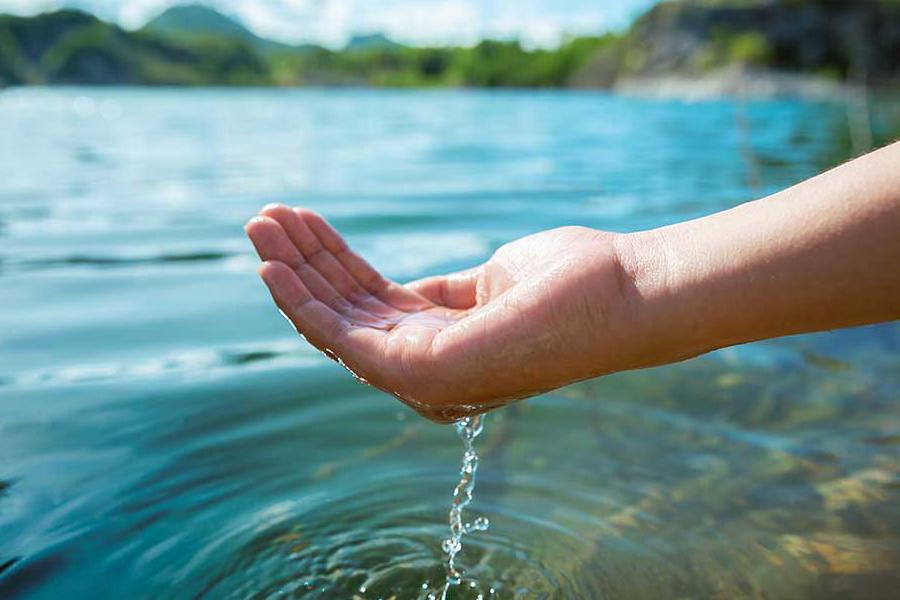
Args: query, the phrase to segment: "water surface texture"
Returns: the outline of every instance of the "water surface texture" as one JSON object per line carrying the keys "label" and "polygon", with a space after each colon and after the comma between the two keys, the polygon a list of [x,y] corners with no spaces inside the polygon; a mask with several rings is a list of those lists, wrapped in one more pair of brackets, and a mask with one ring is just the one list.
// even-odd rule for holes
{"label": "water surface texture", "polygon": [[[631,99],[592,93],[544,93],[30,89],[0,91],[0,598],[410,598],[444,583],[449,493],[459,480],[460,443],[453,428],[425,422],[394,399],[365,387],[299,340],[271,304],[241,226],[265,202],[299,203],[322,212],[378,267],[400,281],[475,264],[507,240],[542,229],[574,223],[620,231],[652,227],[716,211],[794,183],[848,156],[847,111],[842,105],[793,101],[688,103]],[[491,529],[468,537],[456,563],[484,589],[454,588],[461,597],[529,598],[772,598],[894,598],[900,577],[900,326],[890,324],[741,346],[679,365],[587,382],[492,413],[480,438],[476,514],[490,518]],[[880,140],[898,118],[896,101],[872,112]]]}

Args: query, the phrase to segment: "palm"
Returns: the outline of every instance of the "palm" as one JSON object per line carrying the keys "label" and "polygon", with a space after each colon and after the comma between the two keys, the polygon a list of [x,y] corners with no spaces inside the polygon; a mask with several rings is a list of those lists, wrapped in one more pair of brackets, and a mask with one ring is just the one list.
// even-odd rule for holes
{"label": "palm", "polygon": [[264,263],[260,271],[280,309],[308,341],[371,384],[393,394],[429,418],[446,422],[539,390],[542,385],[526,368],[535,349],[555,350],[540,342],[547,332],[566,325],[556,319],[563,318],[582,302],[579,278],[571,275],[585,258],[577,246],[596,237],[574,228],[545,232],[504,246],[487,263],[465,272],[422,280],[403,286],[386,279],[347,246],[339,234],[318,215],[305,210],[270,205],[246,229]]}

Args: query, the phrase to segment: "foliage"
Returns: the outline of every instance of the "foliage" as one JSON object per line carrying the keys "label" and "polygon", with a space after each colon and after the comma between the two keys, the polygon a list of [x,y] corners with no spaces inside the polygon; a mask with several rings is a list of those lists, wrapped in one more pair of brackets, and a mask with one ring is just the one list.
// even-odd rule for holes
{"label": "foliage", "polygon": [[183,40],[196,36],[225,38],[242,42],[264,54],[281,50],[289,50],[291,46],[259,37],[238,21],[202,4],[183,4],[170,7],[144,25],[143,31]]}
{"label": "foliage", "polygon": [[0,83],[19,84],[171,84],[194,85],[229,84],[271,84],[269,65],[243,41],[224,37],[195,35],[176,40],[144,32],[129,32],[79,11],[65,10],[29,18],[0,16]]}
{"label": "foliage", "polygon": [[774,55],[774,51],[768,39],[758,31],[747,31],[735,32],[727,28],[718,28],[713,34],[705,46],[698,54],[695,60],[696,66],[704,70],[723,67],[728,65],[747,66],[763,66],[771,64]]}
{"label": "foliage", "polygon": [[[696,74],[734,64],[802,71],[846,78],[855,60],[871,74],[897,74],[896,50],[900,47],[900,13],[895,9],[874,9],[845,0],[674,0],[655,5],[627,31],[596,37],[570,38],[555,49],[530,49],[513,40],[485,40],[471,47],[405,47],[377,34],[358,36],[342,51],[312,45],[290,46],[259,38],[236,21],[196,4],[168,11],[139,31],[127,31],[77,10],[62,10],[33,17],[0,16],[0,84],[43,84],[314,85],[513,87],[610,86],[621,76],[682,72]],[[856,33],[835,23],[834,15],[858,10],[859,22],[867,25]],[[799,26],[815,26],[814,35]]]}
{"label": "foliage", "polygon": [[588,61],[607,38],[573,38],[554,50],[527,50],[515,41],[485,40],[472,47],[431,47],[419,48],[395,46],[343,51],[334,51],[318,48],[291,55],[283,54],[273,60],[276,79],[283,83],[397,86],[534,87],[564,86],[576,70]]}
{"label": "foliage", "polygon": [[185,85],[233,84],[421,86],[518,87],[563,86],[602,46],[610,44],[617,36],[572,38],[553,50],[523,48],[517,41],[486,40],[472,47],[444,47],[416,48],[399,45],[376,35],[362,37],[342,52],[316,46],[284,47],[262,51],[248,36],[213,32],[213,25],[222,29],[222,23],[204,19],[193,33],[170,22],[180,14],[165,14],[140,31],[130,32],[79,11],[64,10],[28,18],[0,15],[0,83],[170,84]]}
{"label": "foliage", "polygon": [[727,57],[729,62],[744,65],[759,65],[766,64],[770,61],[773,54],[773,50],[767,39],[760,32],[743,32],[732,37],[727,43]]}

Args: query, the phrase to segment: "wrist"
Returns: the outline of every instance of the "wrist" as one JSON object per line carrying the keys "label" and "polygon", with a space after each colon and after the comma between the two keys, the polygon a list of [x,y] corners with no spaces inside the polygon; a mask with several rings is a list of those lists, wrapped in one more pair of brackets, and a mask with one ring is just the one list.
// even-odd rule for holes
{"label": "wrist", "polygon": [[619,265],[622,295],[631,315],[625,345],[627,349],[627,369],[648,367],[682,360],[696,356],[719,346],[715,336],[714,317],[702,305],[686,274],[691,268],[685,261],[684,239],[675,226],[626,234],[617,237],[616,248]]}

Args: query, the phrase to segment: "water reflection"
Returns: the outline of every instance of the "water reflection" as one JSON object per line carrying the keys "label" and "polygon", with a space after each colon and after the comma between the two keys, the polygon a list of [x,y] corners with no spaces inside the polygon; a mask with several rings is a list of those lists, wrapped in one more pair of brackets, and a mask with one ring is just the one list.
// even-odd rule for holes
{"label": "water reflection", "polygon": [[[447,490],[455,485],[460,446],[451,429],[426,422],[391,398],[365,388],[292,336],[259,283],[240,226],[268,200],[308,205],[330,216],[361,252],[394,278],[406,279],[469,266],[511,238],[572,222],[615,230],[639,229],[697,216],[791,184],[849,156],[845,106],[794,101],[746,102],[740,131],[734,102],[662,102],[589,94],[86,90],[34,90],[0,93],[0,224],[0,468],[0,598],[123,598],[414,597],[446,581],[440,542],[446,535]],[[891,598],[900,583],[900,325],[886,325],[738,347],[680,365],[592,381],[497,411],[479,442],[478,512],[491,518],[491,530],[468,538],[460,564],[496,598]],[[874,104],[873,132],[880,143],[900,129],[897,103]],[[118,113],[97,127],[104,111]]]}

